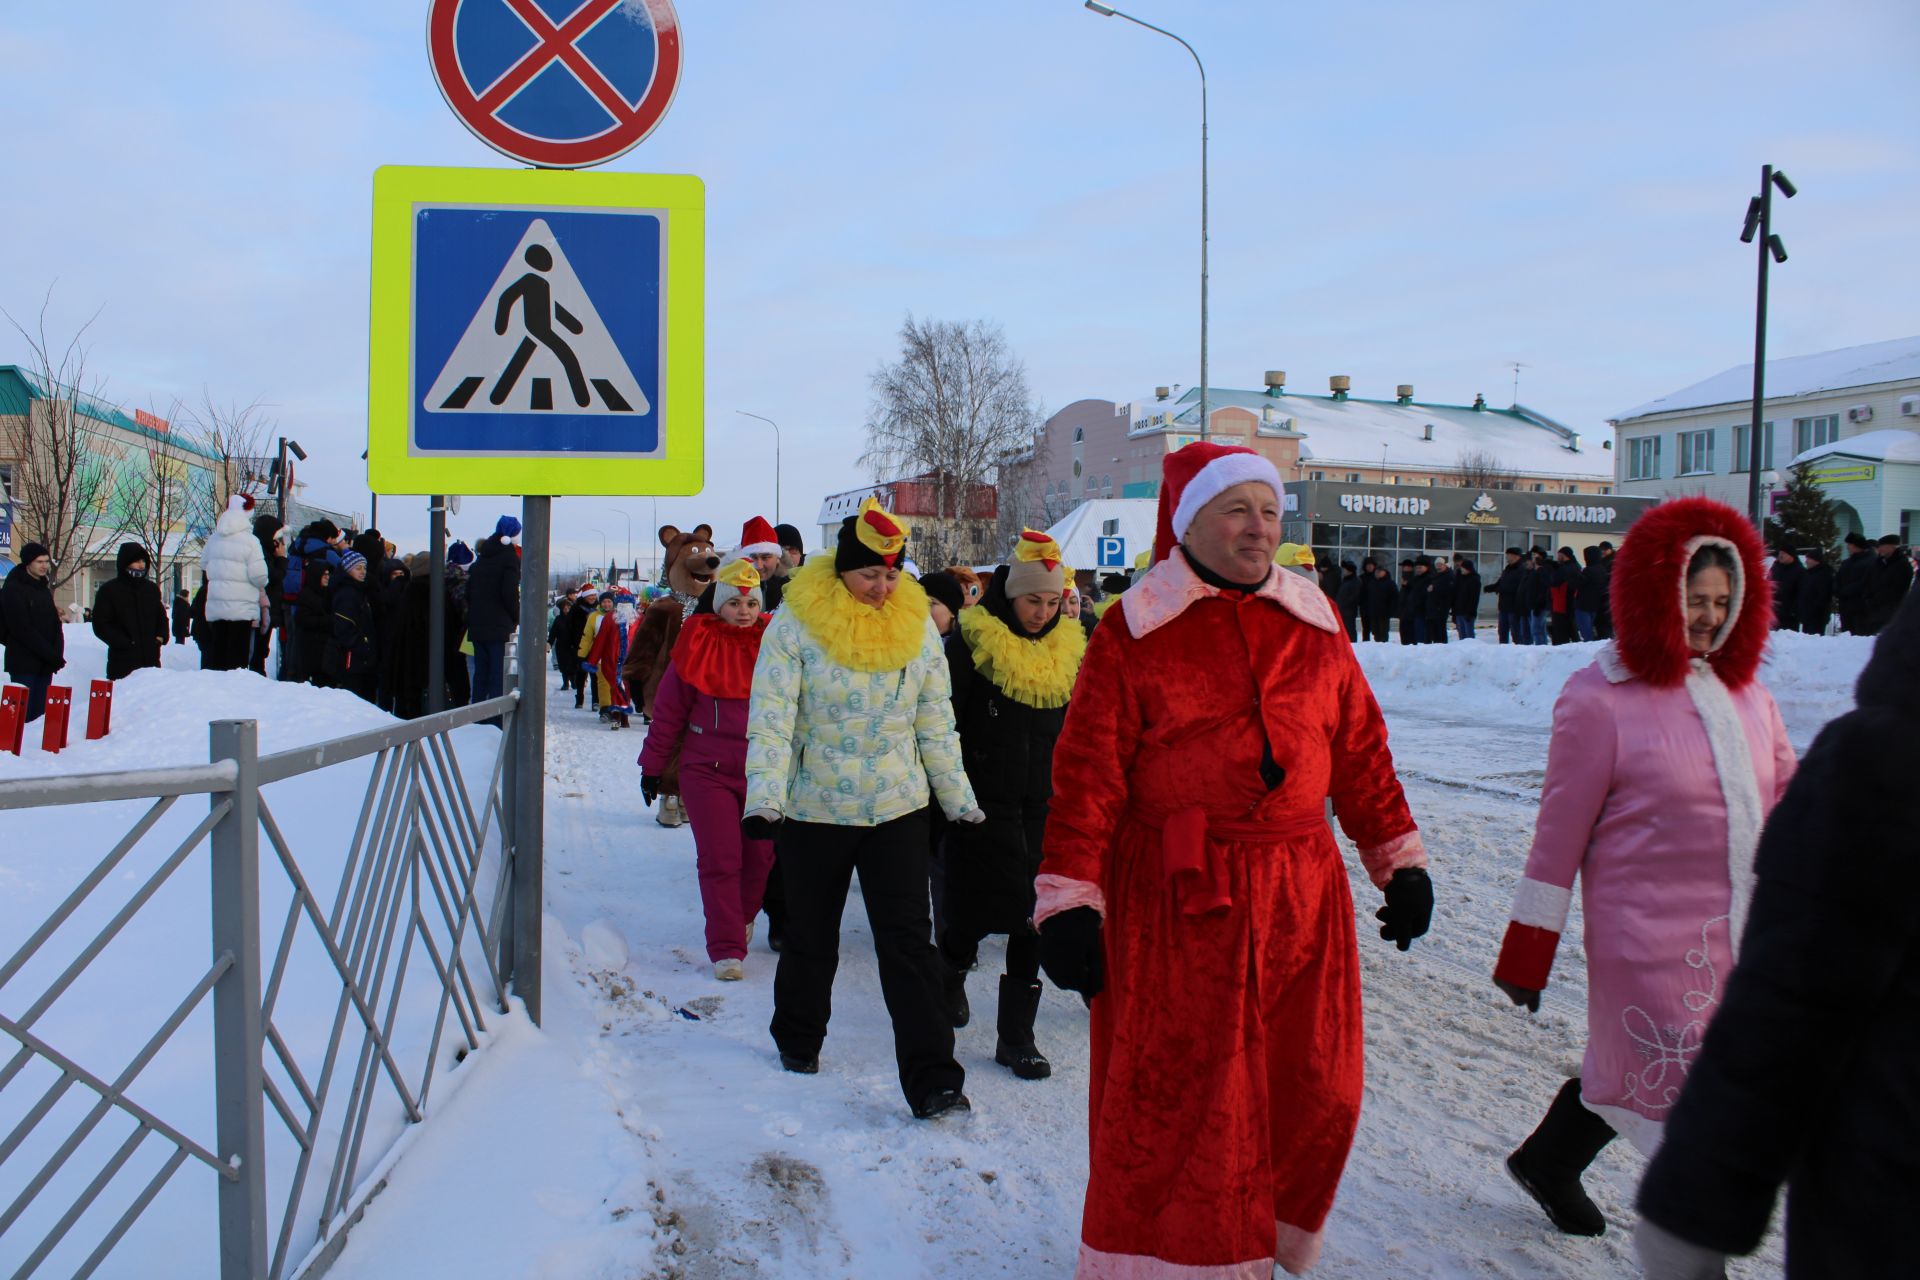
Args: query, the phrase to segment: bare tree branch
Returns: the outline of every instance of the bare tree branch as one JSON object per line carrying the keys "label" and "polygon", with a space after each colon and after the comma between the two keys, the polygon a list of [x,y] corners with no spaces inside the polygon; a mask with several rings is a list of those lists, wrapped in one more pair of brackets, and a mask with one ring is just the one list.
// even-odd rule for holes
{"label": "bare tree branch", "polygon": [[866,425],[867,447],[860,460],[877,481],[924,476],[934,489],[936,515],[931,529],[923,529],[917,558],[930,568],[936,559],[973,562],[996,557],[1002,548],[984,545],[968,532],[979,529],[967,506],[981,487],[997,482],[1002,459],[1032,447],[1041,417],[1029,390],[1024,365],[1011,350],[1000,327],[989,322],[916,321],[910,314],[901,325],[899,359],[877,369],[871,378],[872,400]]}
{"label": "bare tree branch", "polygon": [[16,541],[34,540],[47,546],[53,565],[49,585],[56,591],[83,570],[112,481],[99,448],[99,431],[89,425],[88,407],[97,409],[103,384],[89,376],[83,338],[99,314],[98,310],[63,343],[48,334],[48,314],[53,294],[50,286],[31,331],[10,313],[2,312],[27,346],[29,373],[39,385],[28,404],[20,438],[11,451],[22,461],[15,477]]}
{"label": "bare tree branch", "polygon": [[1467,488],[1512,490],[1516,488],[1519,472],[1504,464],[1498,454],[1487,450],[1473,450],[1460,452],[1455,465],[1457,473],[1454,482],[1460,487]]}

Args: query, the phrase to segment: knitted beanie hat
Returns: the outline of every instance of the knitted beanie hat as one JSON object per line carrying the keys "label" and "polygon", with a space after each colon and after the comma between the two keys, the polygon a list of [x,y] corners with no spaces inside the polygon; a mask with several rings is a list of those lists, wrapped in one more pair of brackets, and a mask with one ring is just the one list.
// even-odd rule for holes
{"label": "knitted beanie hat", "polygon": [[1004,589],[1009,598],[1044,592],[1065,592],[1066,580],[1061,548],[1051,535],[1025,528],[1021,533],[1009,565]]}

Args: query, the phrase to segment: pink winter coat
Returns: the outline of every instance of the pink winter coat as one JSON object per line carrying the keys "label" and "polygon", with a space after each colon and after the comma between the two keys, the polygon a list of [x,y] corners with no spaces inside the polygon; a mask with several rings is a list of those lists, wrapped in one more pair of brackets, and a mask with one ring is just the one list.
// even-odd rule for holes
{"label": "pink winter coat", "polygon": [[[1588,1042],[1581,1074],[1581,1101],[1644,1152],[1655,1149],[1731,973],[1753,886],[1753,860],[1761,827],[1794,773],[1796,760],[1776,704],[1756,676],[1771,619],[1761,545],[1740,513],[1704,499],[1681,499],[1658,506],[1637,521],[1615,560],[1612,593],[1618,638],[1566,683],[1557,702],[1534,838],[1494,977],[1527,990],[1545,989],[1577,876],[1581,882],[1588,978]],[[1687,652],[1681,603],[1688,559],[1702,543],[1715,543],[1736,558],[1732,608],[1709,657]]]}
{"label": "pink winter coat", "polygon": [[682,767],[704,764],[713,766],[723,776],[745,778],[748,699],[714,698],[681,679],[676,667],[670,664],[660,683],[652,709],[652,719],[639,761],[644,775],[664,775],[677,747]]}

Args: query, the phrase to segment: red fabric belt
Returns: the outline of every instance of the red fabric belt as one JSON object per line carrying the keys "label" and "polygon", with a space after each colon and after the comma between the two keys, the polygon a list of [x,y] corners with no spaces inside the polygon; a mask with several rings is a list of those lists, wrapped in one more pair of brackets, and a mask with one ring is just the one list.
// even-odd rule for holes
{"label": "red fabric belt", "polygon": [[1201,805],[1174,810],[1133,809],[1130,816],[1135,822],[1160,829],[1162,868],[1173,887],[1181,913],[1194,915],[1226,910],[1232,906],[1231,893],[1221,856],[1221,846],[1233,842],[1273,843],[1328,830],[1324,814],[1311,812],[1279,815],[1271,818],[1231,818],[1211,814]]}

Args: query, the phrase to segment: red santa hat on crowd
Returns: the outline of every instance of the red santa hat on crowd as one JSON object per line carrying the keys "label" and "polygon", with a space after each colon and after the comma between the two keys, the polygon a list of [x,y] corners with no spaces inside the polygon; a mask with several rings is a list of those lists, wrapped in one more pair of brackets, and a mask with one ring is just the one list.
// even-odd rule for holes
{"label": "red santa hat on crowd", "polygon": [[1184,537],[1195,515],[1221,493],[1242,483],[1257,482],[1271,487],[1277,501],[1284,505],[1284,488],[1278,471],[1269,460],[1249,448],[1198,441],[1165,456],[1153,556],[1155,562],[1165,559]]}
{"label": "red santa hat on crowd", "polygon": [[229,496],[228,510],[245,513],[251,513],[255,507],[255,501],[253,497],[247,494],[236,493]]}
{"label": "red santa hat on crowd", "polygon": [[782,550],[774,527],[762,517],[754,516],[745,522],[736,555],[745,556],[765,554],[780,555]]}

